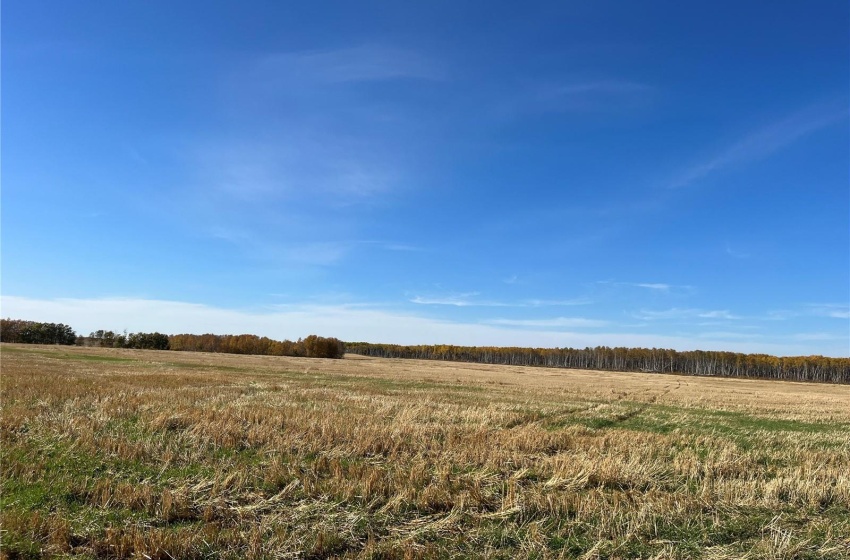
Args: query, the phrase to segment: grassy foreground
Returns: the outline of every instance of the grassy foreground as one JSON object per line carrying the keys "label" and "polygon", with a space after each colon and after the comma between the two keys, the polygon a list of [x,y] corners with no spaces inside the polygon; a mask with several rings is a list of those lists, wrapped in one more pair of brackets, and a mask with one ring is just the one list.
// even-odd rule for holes
{"label": "grassy foreground", "polygon": [[0,419],[2,558],[231,558],[850,558],[850,386],[842,386],[360,358],[332,360],[10,345],[0,347],[2,402]]}

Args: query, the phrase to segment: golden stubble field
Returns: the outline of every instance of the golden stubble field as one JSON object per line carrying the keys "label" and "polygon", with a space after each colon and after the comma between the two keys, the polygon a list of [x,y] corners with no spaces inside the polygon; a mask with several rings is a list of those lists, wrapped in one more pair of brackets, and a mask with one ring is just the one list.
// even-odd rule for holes
{"label": "golden stubble field", "polygon": [[330,360],[2,344],[0,351],[2,478],[0,505],[1,557],[164,558],[850,558],[850,386],[377,359],[354,356]]}

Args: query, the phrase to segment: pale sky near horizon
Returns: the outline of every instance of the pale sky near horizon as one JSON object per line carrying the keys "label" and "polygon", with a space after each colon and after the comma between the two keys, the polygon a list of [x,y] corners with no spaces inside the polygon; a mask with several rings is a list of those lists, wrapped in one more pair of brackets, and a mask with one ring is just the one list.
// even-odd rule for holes
{"label": "pale sky near horizon", "polygon": [[4,317],[68,323],[82,335],[99,328],[132,331],[246,333],[293,339],[313,333],[353,341],[528,346],[639,346],[850,357],[850,5],[846,2],[541,2],[527,3],[387,2],[77,2],[21,0],[2,3],[2,192],[0,313]]}

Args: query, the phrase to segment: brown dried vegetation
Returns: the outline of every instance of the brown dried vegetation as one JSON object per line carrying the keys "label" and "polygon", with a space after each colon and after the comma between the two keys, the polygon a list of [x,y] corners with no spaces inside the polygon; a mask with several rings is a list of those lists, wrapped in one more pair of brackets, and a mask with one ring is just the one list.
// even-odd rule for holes
{"label": "brown dried vegetation", "polygon": [[452,558],[850,558],[850,387],[777,382],[357,358],[334,360],[2,345],[2,494],[2,556],[8,558],[55,556],[113,558]]}

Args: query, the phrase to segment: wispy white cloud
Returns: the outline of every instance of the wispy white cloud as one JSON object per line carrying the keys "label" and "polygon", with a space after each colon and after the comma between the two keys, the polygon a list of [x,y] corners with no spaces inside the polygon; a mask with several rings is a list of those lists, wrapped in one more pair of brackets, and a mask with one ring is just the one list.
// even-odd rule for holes
{"label": "wispy white cloud", "polygon": [[511,304],[495,301],[479,300],[475,298],[481,294],[478,292],[468,292],[464,293],[435,296],[416,296],[408,300],[412,303],[424,305],[442,305],[460,307],[507,307]]}
{"label": "wispy white cloud", "polygon": [[613,78],[593,80],[579,80],[563,83],[538,86],[533,94],[522,101],[522,106],[504,107],[503,111],[515,114],[529,110],[552,112],[588,112],[592,113],[611,112],[640,107],[650,100],[656,88],[649,84],[622,79]]}
{"label": "wispy white cloud", "polygon": [[126,154],[131,160],[138,164],[141,164],[146,166],[150,165],[149,160],[142,155],[138,149],[131,145],[125,143],[123,147]]}
{"label": "wispy white cloud", "polygon": [[306,267],[327,266],[335,264],[353,251],[355,247],[353,243],[342,241],[314,241],[299,239],[276,240],[249,229],[239,227],[219,226],[214,226],[202,232],[212,238],[227,243],[236,248],[246,257],[259,261],[270,262],[280,266],[293,266]]}
{"label": "wispy white cloud", "polygon": [[[219,111],[232,125],[222,135],[190,138],[174,150],[184,163],[187,178],[170,194],[175,203],[169,210],[174,220],[210,237],[234,243],[249,256],[280,260],[286,263],[324,264],[339,261],[372,224],[374,209],[388,205],[414,186],[416,151],[410,148],[411,131],[402,125],[379,125],[382,107],[361,100],[359,89],[331,86],[400,78],[441,79],[440,64],[415,52],[387,46],[366,45],[332,50],[272,54],[252,58],[221,76]],[[385,243],[384,248],[391,251],[416,250],[402,243]]]}
{"label": "wispy white cloud", "polygon": [[527,299],[510,302],[477,299],[481,294],[477,292],[468,292],[434,296],[416,296],[410,299],[411,303],[426,305],[445,305],[459,307],[516,307],[520,308],[527,307],[551,307],[585,305],[592,303],[592,299],[580,298],[560,300]]}
{"label": "wispy white cloud", "polygon": [[349,249],[348,245],[342,243],[332,242],[320,242],[318,243],[306,243],[294,245],[290,245],[284,248],[282,252],[287,261],[310,265],[324,266],[333,264],[345,256]]}
{"label": "wispy white cloud", "polygon": [[[305,131],[303,139],[298,134],[257,143],[225,139],[201,142],[187,163],[194,177],[193,182],[173,192],[175,204],[163,210],[179,223],[188,224],[199,234],[231,243],[253,259],[278,260],[282,263],[325,264],[337,261],[359,242],[354,241],[364,229],[364,215],[385,202],[385,195],[395,187],[398,174],[393,168],[392,157],[382,158],[369,153],[368,142],[357,146],[338,139],[319,142]],[[385,250],[414,250],[412,246],[396,243],[384,243]]]}
{"label": "wispy white cloud", "polygon": [[579,298],[563,299],[529,299],[523,300],[518,304],[519,306],[538,307],[576,306],[593,304],[595,302],[591,299],[586,297],[577,297]]}
{"label": "wispy white cloud", "polygon": [[420,252],[424,250],[420,247],[399,243],[387,243],[381,245],[383,249],[390,251],[403,252]]}
{"label": "wispy white cloud", "polygon": [[846,304],[811,304],[805,307],[807,312],[816,316],[827,317],[839,319],[850,319],[850,305]]}
{"label": "wispy white cloud", "polygon": [[660,293],[667,293],[681,295],[691,294],[694,290],[693,286],[685,285],[680,285],[657,282],[622,282],[610,280],[596,281],[597,284],[610,286],[640,288],[649,290]]}
{"label": "wispy white cloud", "polygon": [[236,244],[249,242],[252,242],[252,237],[249,232],[239,228],[228,227],[220,225],[216,225],[207,230],[207,234],[211,237],[221,240]]}
{"label": "wispy white cloud", "polygon": [[784,321],[798,314],[787,310],[770,310],[764,315],[764,320],[769,321]]}
{"label": "wispy white cloud", "polygon": [[810,107],[750,133],[718,153],[702,162],[695,163],[678,174],[669,184],[669,188],[682,188],[697,182],[716,172],[728,168],[764,158],[792,144],[817,131],[846,120],[848,116],[848,110],[845,106],[838,107],[831,105],[818,105]]}
{"label": "wispy white cloud", "polygon": [[366,239],[353,242],[355,244],[370,247],[375,247],[383,250],[397,252],[425,252],[427,249],[423,247],[402,242],[389,241],[383,240],[370,240]]}
{"label": "wispy white cloud", "polygon": [[719,319],[732,320],[736,320],[741,319],[741,317],[734,315],[727,310],[712,310],[698,313],[698,316],[702,318]]}
{"label": "wispy white cloud", "polygon": [[700,312],[700,310],[696,309],[670,308],[665,310],[649,310],[643,309],[632,315],[637,319],[650,321],[661,320],[678,319],[697,316]]}
{"label": "wispy white cloud", "polygon": [[845,320],[850,319],[850,305],[846,304],[826,303],[817,303],[804,305],[795,309],[779,309],[768,312],[765,318],[767,320],[785,320],[797,317],[816,317],[840,319]]}
{"label": "wispy white cloud", "polygon": [[676,320],[700,318],[709,319],[737,320],[742,318],[726,310],[706,310],[694,308],[673,308],[662,310],[641,310],[634,315],[637,319],[654,321],[669,320]]}
{"label": "wispy white cloud", "polygon": [[575,82],[563,85],[553,88],[552,92],[561,95],[571,96],[589,94],[605,95],[608,94],[629,94],[653,91],[655,89],[648,84],[625,80],[610,79],[606,80]]}
{"label": "wispy white cloud", "polygon": [[850,345],[850,340],[844,335],[826,332],[814,332],[812,333],[799,333],[792,335],[792,339],[800,341],[842,341]]}
{"label": "wispy white cloud", "polygon": [[438,80],[445,78],[445,72],[435,60],[418,52],[389,46],[371,45],[361,45],[337,49],[314,51],[277,53],[265,56],[258,62],[256,70],[260,76],[283,85],[297,86],[297,82],[304,82],[334,84],[369,81],[382,81],[396,79],[415,79]]}
{"label": "wispy white cloud", "polygon": [[764,338],[764,335],[758,333],[734,331],[705,331],[698,334],[699,338],[703,338],[721,340],[747,340]]}
{"label": "wispy white cloud", "polygon": [[222,195],[224,200],[266,205],[283,200],[315,200],[323,205],[344,205],[384,194],[396,184],[398,173],[389,156],[378,156],[367,139],[356,142],[331,135],[327,137],[305,130],[295,130],[263,142],[229,139],[218,141],[203,141],[194,151],[194,156],[189,163],[195,171],[197,181],[205,192]]}
{"label": "wispy white cloud", "polygon": [[742,251],[733,249],[728,242],[725,249],[726,254],[734,258],[739,259],[747,259],[751,257],[750,254]]}
{"label": "wispy white cloud", "polygon": [[551,328],[589,328],[602,327],[608,325],[609,321],[598,320],[576,317],[559,317],[548,319],[495,319],[484,321],[485,324],[522,327]]}
{"label": "wispy white cloud", "polygon": [[[813,341],[772,343],[756,340],[738,340],[674,336],[627,332],[577,332],[527,328],[436,320],[385,309],[344,305],[292,305],[281,307],[242,309],[227,309],[185,302],[132,298],[42,300],[4,295],[0,300],[4,316],[69,324],[81,334],[103,328],[139,332],[240,334],[250,333],[278,339],[294,339],[313,333],[347,340],[407,344],[451,344],[485,346],[566,347],[611,346],[671,348],[681,350],[705,349],[790,355],[811,354]],[[847,355],[847,348],[839,341],[821,341],[815,352],[827,355]]]}
{"label": "wispy white cloud", "polygon": [[639,284],[634,284],[635,286],[648,289],[659,291],[663,291],[665,292],[670,290],[672,286],[668,284],[660,283],[637,283]]}

